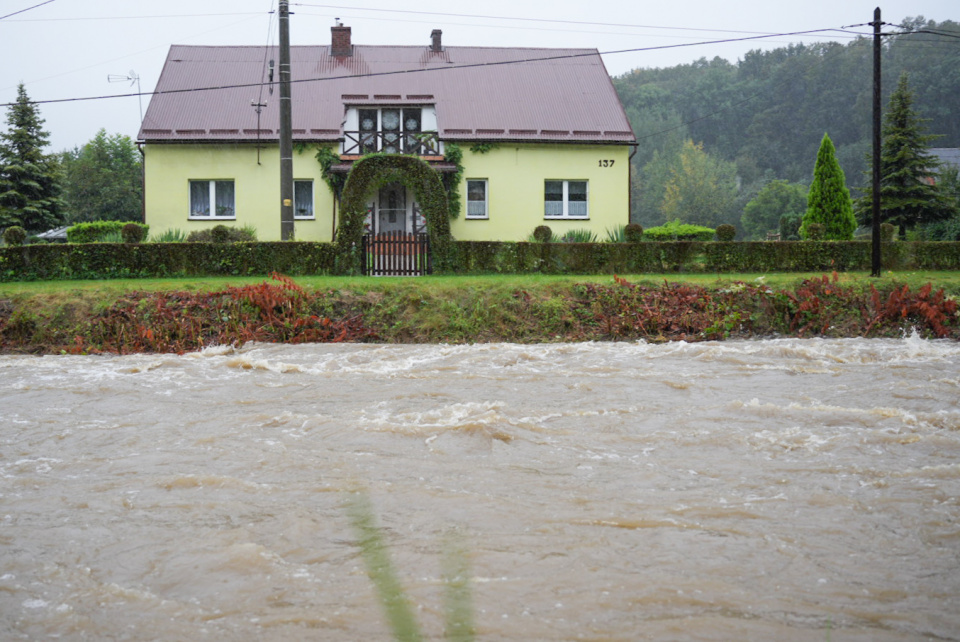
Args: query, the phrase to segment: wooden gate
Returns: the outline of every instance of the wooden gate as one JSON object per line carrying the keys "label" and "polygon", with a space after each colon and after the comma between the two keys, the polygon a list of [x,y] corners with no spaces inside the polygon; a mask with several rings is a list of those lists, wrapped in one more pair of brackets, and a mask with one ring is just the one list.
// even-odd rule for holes
{"label": "wooden gate", "polygon": [[362,237],[363,274],[375,276],[416,276],[432,273],[432,263],[430,258],[428,233],[413,234],[395,231],[380,233],[375,235],[367,234]]}

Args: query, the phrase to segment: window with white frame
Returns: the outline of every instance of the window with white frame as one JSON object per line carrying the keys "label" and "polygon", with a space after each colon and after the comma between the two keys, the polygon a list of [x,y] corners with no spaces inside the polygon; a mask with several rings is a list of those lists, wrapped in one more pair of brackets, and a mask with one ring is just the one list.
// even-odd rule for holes
{"label": "window with white frame", "polygon": [[219,218],[232,219],[236,217],[235,210],[235,189],[233,180],[190,180],[189,184],[190,192],[190,218]]}
{"label": "window with white frame", "polygon": [[545,218],[588,218],[588,198],[587,181],[563,180],[546,180],[544,190],[544,212]]}
{"label": "window with white frame", "polygon": [[314,213],[313,180],[294,180],[294,217],[302,219],[312,219],[315,217]]}
{"label": "window with white frame", "polygon": [[488,218],[488,183],[487,179],[467,179],[467,218]]}

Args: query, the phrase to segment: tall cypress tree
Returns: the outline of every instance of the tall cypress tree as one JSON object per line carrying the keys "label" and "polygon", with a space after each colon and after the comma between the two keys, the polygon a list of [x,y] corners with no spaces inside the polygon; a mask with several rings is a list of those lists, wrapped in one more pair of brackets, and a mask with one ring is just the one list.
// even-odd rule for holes
{"label": "tall cypress tree", "polygon": [[[920,119],[913,109],[913,94],[909,87],[907,73],[902,73],[897,88],[891,96],[883,126],[880,165],[881,220],[899,226],[901,238],[905,236],[905,232],[919,224],[946,219],[956,212],[956,206],[932,179],[939,173],[939,162],[928,151],[928,145],[936,136],[924,135],[923,130],[924,119]],[[857,218],[866,224],[872,217],[872,190],[866,190],[856,203]]]}
{"label": "tall cypress tree", "polygon": [[823,238],[827,240],[852,240],[857,225],[853,212],[853,204],[845,180],[844,174],[836,157],[835,147],[829,137],[825,132],[817,156],[812,183],[808,193],[806,212],[803,217],[800,232],[802,238],[808,238],[810,225],[815,223],[823,226],[824,232]]}
{"label": "tall cypress tree", "polygon": [[0,134],[0,228],[18,225],[33,233],[43,231],[61,223],[60,187],[58,181],[58,164],[54,156],[44,154],[43,149],[48,144],[49,134],[41,128],[45,121],[40,117],[38,109],[29,99],[22,83],[18,87],[18,96],[16,102],[10,106],[7,116],[8,131]]}

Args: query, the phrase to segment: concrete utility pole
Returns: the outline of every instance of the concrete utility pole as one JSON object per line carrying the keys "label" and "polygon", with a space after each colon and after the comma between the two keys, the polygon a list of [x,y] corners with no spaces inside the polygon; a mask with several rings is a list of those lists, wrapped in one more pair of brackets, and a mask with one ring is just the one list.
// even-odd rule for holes
{"label": "concrete utility pole", "polygon": [[872,163],[872,260],[871,277],[881,277],[881,253],[880,228],[881,194],[880,186],[881,178],[881,122],[882,118],[881,109],[881,24],[881,11],[878,6],[874,12],[874,21],[870,24],[874,27],[873,92],[873,140]]}
{"label": "concrete utility pole", "polygon": [[280,179],[281,209],[281,240],[294,240],[294,228],[292,146],[292,118],[290,81],[291,77],[289,30],[289,13],[288,0],[279,0],[278,14],[279,20],[279,78],[280,88],[279,121]]}

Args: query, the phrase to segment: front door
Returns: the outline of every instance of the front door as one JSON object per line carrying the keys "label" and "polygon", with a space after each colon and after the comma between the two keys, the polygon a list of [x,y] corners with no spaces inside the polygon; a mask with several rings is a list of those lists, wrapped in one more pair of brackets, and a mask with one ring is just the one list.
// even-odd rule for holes
{"label": "front door", "polygon": [[400,183],[391,183],[381,188],[379,194],[378,223],[376,229],[377,233],[388,232],[407,232],[407,226],[406,187]]}

